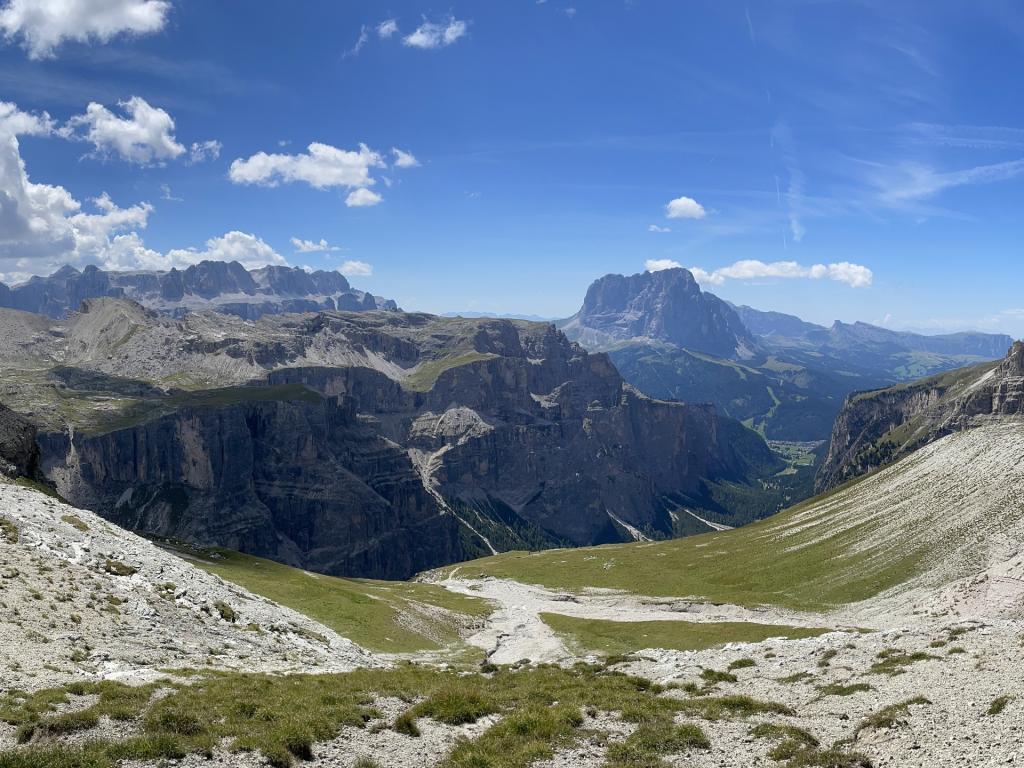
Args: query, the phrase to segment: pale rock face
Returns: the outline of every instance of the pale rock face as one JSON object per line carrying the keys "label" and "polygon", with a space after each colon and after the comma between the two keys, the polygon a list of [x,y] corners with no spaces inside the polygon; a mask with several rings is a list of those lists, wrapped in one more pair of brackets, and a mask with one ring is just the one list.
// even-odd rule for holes
{"label": "pale rock face", "polygon": [[35,277],[24,284],[11,287],[0,284],[0,307],[22,310],[58,318],[76,310],[86,300],[106,297],[131,299],[162,313],[179,316],[188,311],[211,309],[249,319],[255,319],[263,315],[326,309],[350,311],[398,310],[396,303],[353,288],[339,272],[318,270],[310,273],[298,267],[270,266],[249,270],[237,262],[203,261],[182,270],[139,272],[105,271],[89,265],[82,272],[67,265],[49,277]]}
{"label": "pale rock face", "polygon": [[855,394],[848,398],[834,425],[829,451],[817,478],[817,490],[826,490],[948,434],[973,427],[995,417],[1024,417],[1024,342],[1016,341],[1003,360],[995,364],[985,364],[874,392]]}
{"label": "pale rock face", "polygon": [[564,325],[563,329],[570,338],[592,348],[603,348],[619,342],[635,339],[661,341],[708,354],[729,358],[743,356],[756,347],[756,343],[733,308],[712,294],[702,292],[691,273],[684,269],[669,269],[629,276],[608,275],[594,282],[589,288],[580,311]]}
{"label": "pale rock face", "polygon": [[[381,664],[378,659],[325,626],[216,577],[85,510],[73,508],[35,490],[0,482],[0,516],[17,530],[17,541],[0,534],[0,597],[10,611],[17,610],[20,622],[0,622],[0,662],[6,687],[32,689],[74,678],[98,677],[140,682],[160,676],[159,669],[207,665],[253,671],[301,671],[312,667],[338,671]],[[113,562],[125,567],[119,571],[109,565]],[[217,604],[230,608],[222,613]]]}

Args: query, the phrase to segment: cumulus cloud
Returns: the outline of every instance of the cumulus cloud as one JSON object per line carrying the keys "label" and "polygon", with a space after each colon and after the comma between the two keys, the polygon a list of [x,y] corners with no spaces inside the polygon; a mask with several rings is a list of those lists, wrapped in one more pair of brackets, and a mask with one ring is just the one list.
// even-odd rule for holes
{"label": "cumulus cloud", "polygon": [[62,186],[32,183],[20,153],[19,136],[52,134],[53,126],[48,116],[25,113],[12,104],[0,103],[0,272],[6,280],[17,280],[39,272],[49,272],[64,263],[84,263],[91,261],[113,265],[131,264],[142,267],[151,264],[160,255],[143,247],[136,231],[144,228],[153,209],[147,202],[121,209],[105,193],[93,200],[90,212]]}
{"label": "cumulus cloud", "polygon": [[702,205],[690,197],[682,196],[672,200],[665,206],[666,213],[666,217],[670,219],[702,219],[706,216],[706,212]]}
{"label": "cumulus cloud", "polygon": [[668,233],[672,231],[670,227],[663,227],[656,224],[650,224],[648,227],[648,231],[654,233]]}
{"label": "cumulus cloud", "polygon": [[19,38],[30,58],[37,59],[54,57],[57,48],[66,40],[106,42],[121,34],[143,35],[156,32],[164,27],[172,4],[167,0],[9,0],[0,10],[0,30],[9,39]]}
{"label": "cumulus cloud", "polygon": [[398,168],[407,168],[420,166],[420,164],[416,157],[411,153],[396,148],[392,148],[392,153],[394,156],[394,166]]}
{"label": "cumulus cloud", "polygon": [[344,201],[347,207],[367,207],[374,206],[380,203],[383,199],[381,195],[366,188],[358,188],[349,193]]}
{"label": "cumulus cloud", "polygon": [[54,123],[46,112],[35,114],[25,112],[21,110],[13,103],[0,101],[0,136],[35,135],[45,135],[51,133],[54,129]]}
{"label": "cumulus cloud", "polygon": [[[54,134],[53,123],[45,113],[35,115],[21,111],[15,105],[0,102],[0,281],[17,282],[35,274],[50,274],[64,264],[82,266],[93,263],[108,269],[166,269],[172,266],[185,266],[204,259],[238,260],[250,266],[285,263],[283,258],[256,236],[240,232],[231,232],[207,242],[205,250],[179,249],[164,253],[146,247],[139,232],[146,228],[154,209],[148,201],[122,207],[104,192],[84,205],[62,186],[32,182],[20,153],[19,136],[49,136]],[[174,199],[166,187],[165,199]]]}
{"label": "cumulus cloud", "polygon": [[405,46],[428,50],[447,47],[466,35],[468,28],[468,23],[450,16],[446,21],[439,23],[425,21],[413,32],[402,39]]}
{"label": "cumulus cloud", "polygon": [[[116,155],[129,162],[146,165],[177,158],[186,152],[186,148],[176,140],[174,134],[175,124],[173,118],[165,110],[152,106],[140,97],[135,96],[118,104],[127,116],[118,116],[104,106],[94,102],[88,105],[85,113],[71,118],[61,130],[66,137],[80,137],[92,144],[100,155]],[[84,135],[77,132],[84,128]]]}
{"label": "cumulus cloud", "polygon": [[339,246],[331,246],[325,239],[321,238],[319,242],[292,237],[291,242],[297,253],[316,253],[340,251],[344,249]]}
{"label": "cumulus cloud", "polygon": [[259,152],[246,159],[237,159],[230,165],[229,176],[234,183],[274,186],[280,183],[304,182],[319,190],[332,187],[363,188],[375,183],[370,175],[371,169],[387,167],[382,156],[361,143],[358,150],[345,150],[326,144],[315,142],[310,144],[305,154],[287,154]]}
{"label": "cumulus cloud", "polygon": [[397,20],[393,18],[390,18],[377,25],[376,32],[381,39],[389,39],[398,32],[398,27]]}
{"label": "cumulus cloud", "polygon": [[649,259],[645,261],[645,270],[649,272],[653,272],[676,268],[681,268],[682,266],[679,262],[669,259]]}
{"label": "cumulus cloud", "polygon": [[176,264],[193,264],[204,260],[237,261],[249,270],[269,265],[287,265],[286,260],[275,251],[271,246],[255,235],[238,231],[230,231],[219,237],[212,238],[207,241],[205,251],[193,248],[171,250],[165,259]]}
{"label": "cumulus cloud", "polygon": [[840,282],[855,288],[871,286],[873,279],[873,272],[865,266],[848,262],[825,264],[802,265],[794,261],[781,261],[768,263],[758,260],[740,260],[731,265],[710,271],[695,266],[690,269],[697,281],[703,284],[722,285],[727,279],[740,279],[776,278],[789,279],[799,278],[808,279],[826,279]]}
{"label": "cumulus cloud", "polygon": [[215,160],[219,158],[222,148],[222,143],[214,139],[201,142],[194,142],[190,145],[188,163],[193,164]]}
{"label": "cumulus cloud", "polygon": [[372,265],[366,262],[354,260],[349,260],[344,262],[337,270],[347,277],[370,277],[373,273],[373,269]]}

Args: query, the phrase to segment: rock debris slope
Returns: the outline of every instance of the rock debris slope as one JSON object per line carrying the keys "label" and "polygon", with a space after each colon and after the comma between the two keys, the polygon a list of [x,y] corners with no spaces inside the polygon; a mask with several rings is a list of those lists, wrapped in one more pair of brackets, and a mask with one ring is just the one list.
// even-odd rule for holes
{"label": "rock debris slope", "polygon": [[962,369],[887,389],[856,393],[848,398],[834,425],[828,453],[819,472],[816,483],[819,490],[827,490],[851,478],[901,457],[921,446],[953,432],[971,428],[988,420],[1024,414],[1024,342],[1014,342],[1003,360]]}
{"label": "rock debris slope", "polygon": [[34,689],[73,678],[99,677],[132,681],[152,678],[161,668],[212,667],[270,671],[345,670],[378,663],[373,656],[326,627],[210,574],[85,510],[76,509],[35,490],[0,481],[0,661],[5,687]]}

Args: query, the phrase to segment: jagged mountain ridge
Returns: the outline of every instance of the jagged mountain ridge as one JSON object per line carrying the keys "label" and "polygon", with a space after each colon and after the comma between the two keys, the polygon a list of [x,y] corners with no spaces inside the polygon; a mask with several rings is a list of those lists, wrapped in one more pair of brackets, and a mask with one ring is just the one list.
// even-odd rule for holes
{"label": "jagged mountain ridge", "polygon": [[848,397],[835,423],[828,452],[817,477],[816,485],[819,490],[827,490],[852,478],[895,460],[945,435],[973,427],[992,417],[1024,417],[1024,343],[1016,341],[1002,360],[961,369],[890,388],[856,393]]}
{"label": "jagged mountain ridge", "polygon": [[396,303],[353,288],[345,277],[336,271],[317,270],[309,272],[297,267],[269,266],[248,270],[238,262],[202,261],[183,270],[122,272],[102,270],[91,264],[80,271],[67,265],[48,277],[34,277],[25,283],[10,287],[0,283],[0,306],[59,318],[74,310],[85,300],[104,297],[130,299],[160,312],[180,316],[189,311],[212,310],[251,319],[267,314],[335,309],[345,311],[398,310]]}
{"label": "jagged mountain ridge", "polygon": [[123,300],[99,299],[62,321],[1,310],[0,398],[39,424],[45,473],[65,496],[135,530],[228,547],[331,573],[396,577],[496,549],[619,541],[700,530],[694,519],[672,513],[683,504],[725,521],[744,522],[714,489],[720,484],[752,484],[779,471],[782,465],[758,436],[708,406],[665,403],[649,399],[626,385],[604,354],[589,354],[548,324],[504,320],[444,318],[395,312],[268,315],[254,322],[209,313],[170,318]]}
{"label": "jagged mountain ridge", "polygon": [[608,275],[592,283],[579,313],[560,324],[567,335],[591,349],[606,350],[627,381],[654,397],[715,404],[721,411],[778,440],[816,441],[826,439],[845,397],[853,391],[879,387],[1001,356],[1012,339],[1004,335],[971,333],[930,336],[893,331],[863,323],[835,323],[829,329],[790,315],[735,306],[701,290],[688,270],[677,268],[630,276]]}

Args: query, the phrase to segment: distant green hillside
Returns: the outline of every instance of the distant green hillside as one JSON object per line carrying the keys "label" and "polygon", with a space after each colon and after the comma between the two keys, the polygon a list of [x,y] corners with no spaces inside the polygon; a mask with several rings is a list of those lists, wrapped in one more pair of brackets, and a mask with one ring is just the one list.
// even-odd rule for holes
{"label": "distant green hillside", "polygon": [[869,598],[901,585],[939,586],[961,577],[978,575],[987,566],[990,541],[1020,527],[1024,509],[1014,491],[1024,483],[1024,468],[1017,461],[1024,452],[1024,431],[1013,421],[992,424],[946,437],[925,447],[878,473],[864,477],[763,521],[734,530],[669,541],[538,552],[511,552],[454,567],[463,577],[494,576],[561,589],[612,588],[647,595],[684,597],[749,606],[771,604],[798,610],[826,610]]}

